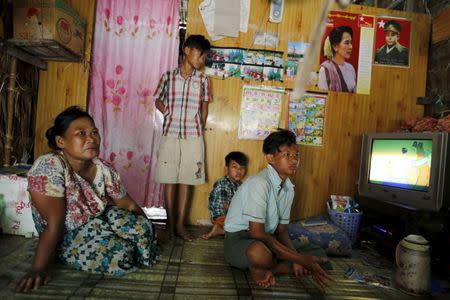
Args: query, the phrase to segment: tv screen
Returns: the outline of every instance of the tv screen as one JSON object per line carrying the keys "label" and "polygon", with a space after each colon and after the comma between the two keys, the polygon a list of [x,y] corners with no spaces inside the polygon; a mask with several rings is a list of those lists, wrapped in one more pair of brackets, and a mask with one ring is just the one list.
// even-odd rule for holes
{"label": "tv screen", "polygon": [[402,132],[400,133],[368,133],[363,135],[358,185],[359,194],[363,197],[412,209],[419,209],[436,211],[450,204],[450,157],[449,136],[448,132]]}
{"label": "tv screen", "polygon": [[396,187],[421,191],[427,191],[430,185],[430,176],[432,156],[432,140],[420,139],[372,139],[372,148],[370,160],[369,177],[369,183],[378,184]]}

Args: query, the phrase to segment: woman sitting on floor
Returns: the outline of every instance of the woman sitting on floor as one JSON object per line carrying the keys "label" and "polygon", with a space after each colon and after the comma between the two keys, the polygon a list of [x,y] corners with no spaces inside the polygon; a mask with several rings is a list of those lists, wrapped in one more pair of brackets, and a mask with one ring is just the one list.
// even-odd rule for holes
{"label": "woman sitting on floor", "polygon": [[157,259],[156,238],[152,224],[141,209],[126,192],[119,175],[112,166],[99,158],[100,136],[92,118],[89,114],[77,107],[69,107],[57,116],[52,127],[47,130],[46,135],[49,147],[55,151],[39,157],[35,162],[28,174],[28,187],[31,197],[33,217],[39,238],[31,270],[18,281],[17,291],[26,292],[48,282],[49,278],[46,270],[53,254],[62,262],[76,269],[92,272],[116,275],[120,276],[135,270],[138,265],[151,266]]}

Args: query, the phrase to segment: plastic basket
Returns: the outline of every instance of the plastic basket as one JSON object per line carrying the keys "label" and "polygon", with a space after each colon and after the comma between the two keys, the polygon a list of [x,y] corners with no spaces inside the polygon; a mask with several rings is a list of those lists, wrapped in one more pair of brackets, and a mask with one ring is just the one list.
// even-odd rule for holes
{"label": "plastic basket", "polygon": [[359,231],[359,227],[362,215],[362,212],[354,213],[341,212],[336,210],[330,209],[330,208],[327,202],[328,213],[333,223],[345,231],[353,245],[358,237]]}

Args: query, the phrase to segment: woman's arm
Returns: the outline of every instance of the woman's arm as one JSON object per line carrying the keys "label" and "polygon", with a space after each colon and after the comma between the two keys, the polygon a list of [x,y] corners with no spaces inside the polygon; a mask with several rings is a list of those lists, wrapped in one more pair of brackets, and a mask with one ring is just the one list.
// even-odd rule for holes
{"label": "woman's arm", "polygon": [[36,289],[50,280],[46,270],[50,261],[54,255],[57,244],[61,237],[63,232],[65,215],[65,199],[63,198],[47,196],[36,192],[30,192],[32,202],[41,216],[47,223],[47,225],[43,232],[40,234],[38,243],[32,265],[31,270],[26,273],[19,281],[16,288],[16,291],[21,292],[27,292],[31,289]]}
{"label": "woman's arm", "polygon": [[120,199],[113,199],[114,204],[119,208],[125,209],[138,215],[146,216],[145,214],[139,205],[127,194],[124,197]]}

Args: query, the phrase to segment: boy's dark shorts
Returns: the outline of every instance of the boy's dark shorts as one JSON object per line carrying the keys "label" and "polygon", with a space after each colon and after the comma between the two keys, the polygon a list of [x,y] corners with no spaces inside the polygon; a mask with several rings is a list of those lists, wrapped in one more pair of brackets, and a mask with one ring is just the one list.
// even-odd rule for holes
{"label": "boy's dark shorts", "polygon": [[[225,231],[224,247],[224,251],[225,261],[234,267],[244,269],[248,268],[249,265],[246,253],[249,245],[256,240],[250,238],[248,231],[244,230],[243,231],[233,232],[229,232]],[[297,252],[303,255],[311,255],[323,257],[326,257],[326,253],[321,247],[314,245],[309,244],[305,245],[301,245],[300,241],[294,240],[292,242]],[[322,268],[327,269],[332,269],[330,264],[329,267],[322,265]],[[291,263],[287,261],[283,261],[283,263]]]}
{"label": "boy's dark shorts", "polygon": [[225,261],[232,266],[243,269],[248,268],[248,262],[246,253],[248,246],[256,239],[250,239],[248,231],[242,230],[244,231],[233,232],[229,232],[225,231],[224,246],[224,251]]}

